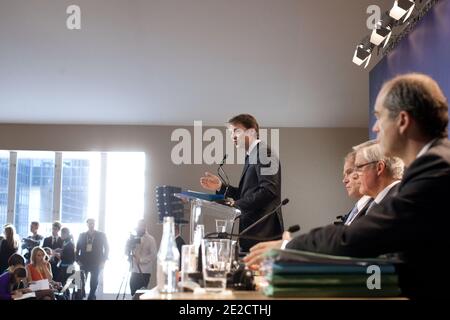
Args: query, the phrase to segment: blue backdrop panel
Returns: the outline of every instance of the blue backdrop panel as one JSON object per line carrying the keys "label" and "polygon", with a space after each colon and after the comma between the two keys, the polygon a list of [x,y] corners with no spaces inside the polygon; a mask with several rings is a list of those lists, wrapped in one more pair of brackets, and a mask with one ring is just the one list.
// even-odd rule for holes
{"label": "blue backdrop panel", "polygon": [[373,110],[376,97],[384,82],[392,78],[397,75],[412,72],[418,72],[428,74],[438,82],[447,98],[450,98],[450,0],[442,0],[437,3],[417,25],[409,35],[402,39],[398,46],[388,55],[381,60],[378,65],[374,67],[370,73],[370,121],[369,134],[372,139],[376,136],[372,131],[375,120]]}

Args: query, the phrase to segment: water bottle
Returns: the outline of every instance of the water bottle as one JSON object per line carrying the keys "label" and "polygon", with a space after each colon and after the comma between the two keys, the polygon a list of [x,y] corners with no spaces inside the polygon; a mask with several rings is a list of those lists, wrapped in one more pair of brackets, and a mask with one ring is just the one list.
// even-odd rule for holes
{"label": "water bottle", "polygon": [[160,293],[173,293],[177,291],[177,274],[179,266],[180,253],[177,248],[175,238],[174,221],[174,217],[164,217],[163,226],[163,233],[159,251],[157,257],[157,288]]}

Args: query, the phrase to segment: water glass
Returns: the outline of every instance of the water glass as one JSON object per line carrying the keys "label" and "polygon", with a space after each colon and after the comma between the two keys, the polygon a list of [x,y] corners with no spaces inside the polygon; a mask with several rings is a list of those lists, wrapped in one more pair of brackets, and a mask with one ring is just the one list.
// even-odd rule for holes
{"label": "water glass", "polygon": [[226,277],[230,267],[231,251],[231,239],[204,239],[202,243],[202,264],[204,283],[205,288],[207,292],[223,292],[226,288]]}
{"label": "water glass", "polygon": [[227,224],[227,220],[221,220],[217,219],[215,222],[216,222],[216,232],[219,233],[225,233],[226,231]]}
{"label": "water glass", "polygon": [[181,274],[181,282],[184,282],[189,280],[189,273],[195,273],[197,270],[197,257],[196,246],[192,244],[193,245],[183,245],[182,248],[182,253]]}

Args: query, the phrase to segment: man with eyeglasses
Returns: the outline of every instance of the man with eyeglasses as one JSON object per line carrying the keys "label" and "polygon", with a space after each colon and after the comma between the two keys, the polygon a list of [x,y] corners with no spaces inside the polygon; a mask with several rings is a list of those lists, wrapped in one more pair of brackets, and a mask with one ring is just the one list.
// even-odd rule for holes
{"label": "man with eyeglasses", "polygon": [[[372,210],[374,206],[379,204],[386,199],[396,193],[398,185],[403,175],[404,167],[403,161],[397,157],[383,157],[381,151],[380,145],[375,141],[370,141],[355,147],[356,155],[354,172],[359,175],[360,187],[359,192],[371,198],[370,204],[365,213],[368,214]],[[348,226],[354,219],[350,223],[346,223]]]}

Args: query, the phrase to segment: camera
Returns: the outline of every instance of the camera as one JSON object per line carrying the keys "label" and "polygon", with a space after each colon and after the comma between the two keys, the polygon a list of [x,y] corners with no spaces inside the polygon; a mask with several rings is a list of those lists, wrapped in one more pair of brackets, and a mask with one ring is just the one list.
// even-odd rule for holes
{"label": "camera", "polygon": [[127,241],[126,250],[127,251],[127,255],[130,256],[132,255],[132,251],[136,248],[137,245],[141,243],[141,237],[139,236],[134,235],[130,235],[130,237]]}

